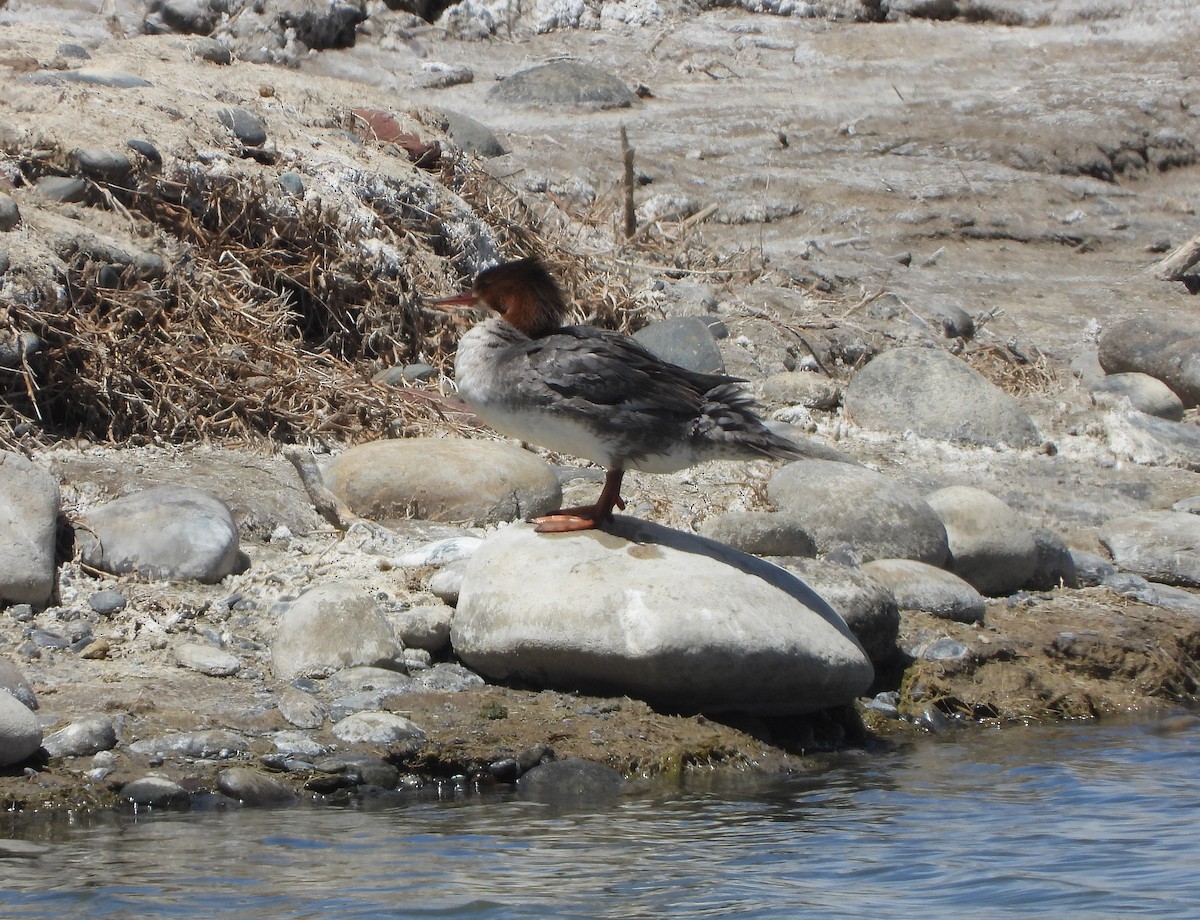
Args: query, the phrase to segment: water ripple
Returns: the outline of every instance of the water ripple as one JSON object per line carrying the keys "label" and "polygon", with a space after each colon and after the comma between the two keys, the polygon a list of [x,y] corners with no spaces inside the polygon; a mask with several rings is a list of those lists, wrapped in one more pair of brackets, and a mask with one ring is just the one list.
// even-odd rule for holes
{"label": "water ripple", "polygon": [[1161,734],[1134,725],[1023,729],[957,738],[880,756],[846,756],[813,775],[773,780],[695,782],[597,810],[573,811],[533,804],[506,796],[370,810],[305,808],[96,820],[49,841],[52,850],[34,862],[0,865],[0,916],[14,920],[61,920],[65,917],[224,918],[513,918],[535,916],[572,918],[823,917],[1121,917],[1190,918],[1198,915],[1195,828],[1200,821],[1200,737],[1193,733]]}

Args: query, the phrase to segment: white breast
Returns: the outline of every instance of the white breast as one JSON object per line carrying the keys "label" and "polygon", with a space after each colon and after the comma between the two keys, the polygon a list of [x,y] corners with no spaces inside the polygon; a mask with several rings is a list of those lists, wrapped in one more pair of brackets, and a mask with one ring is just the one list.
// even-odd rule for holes
{"label": "white breast", "polygon": [[505,338],[499,334],[501,320],[493,319],[475,326],[461,338],[456,357],[455,376],[459,395],[478,416],[499,433],[535,444],[561,453],[585,458],[610,468],[616,463],[613,445],[605,441],[597,430],[584,420],[549,412],[549,394],[545,406],[515,404],[511,396],[516,390],[515,381],[506,379],[506,375],[520,372],[520,366],[502,361]]}

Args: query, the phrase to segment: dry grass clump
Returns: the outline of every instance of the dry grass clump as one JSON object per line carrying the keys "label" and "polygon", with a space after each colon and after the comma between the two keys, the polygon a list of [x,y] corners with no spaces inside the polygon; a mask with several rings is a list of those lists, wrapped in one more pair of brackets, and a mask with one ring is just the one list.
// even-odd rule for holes
{"label": "dry grass clump", "polygon": [[[455,402],[433,389],[373,383],[378,370],[419,359],[445,370],[452,359],[461,321],[422,304],[456,284],[454,244],[440,214],[408,204],[402,194],[368,200],[358,209],[292,200],[259,176],[233,173],[217,177],[193,168],[142,181],[135,190],[94,185],[93,203],[123,212],[141,236],[166,237],[171,257],[157,271],[135,260],[114,266],[111,251],[89,247],[82,236],[61,256],[63,276],[41,280],[34,296],[0,300],[0,342],[32,331],[43,347],[0,376],[0,446],[12,448],[76,436],[116,443],[230,441],[347,441],[425,433],[461,423]],[[517,196],[484,175],[461,165],[444,168],[442,177],[491,231],[506,257],[546,253],[572,295],[592,305],[590,321],[619,326],[629,297],[627,284],[572,257],[539,234],[537,220]],[[375,247],[362,246],[363,221],[370,221]]]}
{"label": "dry grass clump", "polygon": [[1005,345],[991,344],[973,346],[964,352],[963,357],[969,365],[998,387],[1015,396],[1043,395],[1058,391],[1061,386],[1053,368],[1045,355],[1035,348],[1021,349],[1011,342]]}

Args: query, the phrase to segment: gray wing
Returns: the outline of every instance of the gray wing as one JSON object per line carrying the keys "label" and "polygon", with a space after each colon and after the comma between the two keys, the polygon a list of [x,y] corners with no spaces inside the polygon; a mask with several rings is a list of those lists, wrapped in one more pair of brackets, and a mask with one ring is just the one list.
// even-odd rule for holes
{"label": "gray wing", "polygon": [[[705,395],[716,388],[741,382],[739,378],[722,375],[698,373],[661,361],[634,340],[619,333],[587,327],[565,327],[549,335],[521,344],[531,373],[523,375],[524,387],[549,389],[554,398],[579,406],[582,402],[603,409],[634,412],[696,415],[702,411],[706,402]],[[529,391],[524,395],[535,398],[539,395]]]}

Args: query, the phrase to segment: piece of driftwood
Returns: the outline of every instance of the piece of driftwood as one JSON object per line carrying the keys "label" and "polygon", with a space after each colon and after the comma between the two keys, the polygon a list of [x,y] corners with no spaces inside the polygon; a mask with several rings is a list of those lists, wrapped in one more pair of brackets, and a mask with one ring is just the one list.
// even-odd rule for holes
{"label": "piece of driftwood", "polygon": [[1193,266],[1200,262],[1200,234],[1178,247],[1159,262],[1157,272],[1158,277],[1166,281],[1184,281],[1184,277]]}
{"label": "piece of driftwood", "polygon": [[324,484],[322,476],[310,451],[298,446],[284,448],[283,454],[295,468],[305,489],[319,514],[339,531],[346,531],[352,524],[365,520],[352,512],[347,505]]}

